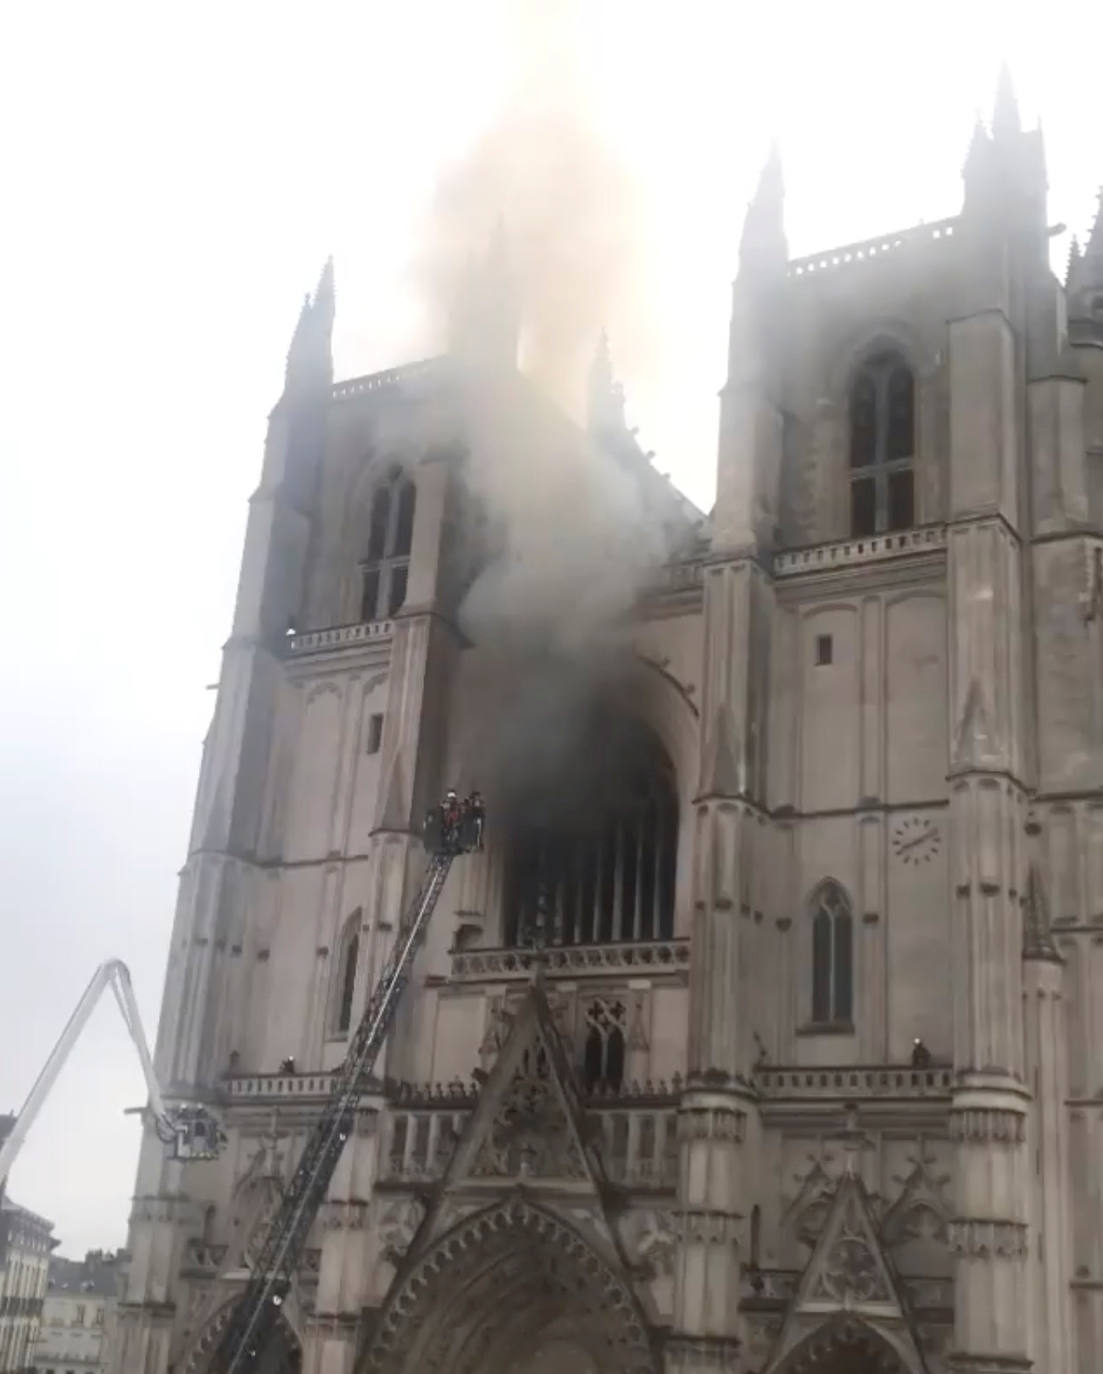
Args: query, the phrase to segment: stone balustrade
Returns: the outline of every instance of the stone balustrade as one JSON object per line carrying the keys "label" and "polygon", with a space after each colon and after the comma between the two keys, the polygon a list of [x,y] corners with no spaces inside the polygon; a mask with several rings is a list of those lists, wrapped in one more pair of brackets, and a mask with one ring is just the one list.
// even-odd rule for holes
{"label": "stone balustrade", "polygon": [[946,534],[944,525],[927,525],[908,530],[861,537],[776,553],[773,562],[775,576],[779,578],[894,559],[922,554],[943,552],[946,547]]}
{"label": "stone balustrade", "polygon": [[326,652],[369,643],[381,643],[390,639],[393,633],[393,622],[389,620],[372,621],[288,635],[285,642],[285,652],[290,656],[296,657],[314,653]]}
{"label": "stone balustrade", "polygon": [[[323,1072],[298,1074],[261,1074],[230,1077],[224,1080],[224,1092],[232,1103],[245,1099],[292,1099],[311,1098],[324,1099],[331,1094],[334,1074]],[[373,1080],[367,1091],[379,1091],[382,1086]]]}
{"label": "stone balustrade", "polygon": [[887,256],[909,248],[952,240],[959,222],[957,216],[930,224],[926,224],[869,239],[790,261],[787,266],[787,276],[792,279],[823,275],[841,269],[880,260]]}
{"label": "stone balustrade", "polygon": [[683,561],[666,564],[652,573],[643,590],[643,598],[652,598],[675,593],[700,589],[703,584],[703,564],[699,561]]}
{"label": "stone balustrade", "polygon": [[428,379],[445,370],[449,360],[440,356],[335,383],[331,390],[331,400],[336,401],[352,400],[377,393],[388,391],[409,383]]}
{"label": "stone balustrade", "polygon": [[[686,972],[689,966],[689,940],[672,938],[658,941],[629,941],[590,945],[561,945],[548,947],[542,954],[545,976],[571,977],[594,975]],[[455,981],[496,981],[506,979],[526,979],[531,976],[535,957],[531,949],[489,948],[452,953],[452,977]]]}
{"label": "stone balustrade", "polygon": [[600,1132],[597,1142],[606,1173],[611,1182],[630,1188],[672,1189],[676,1187],[678,1174],[677,1111],[675,1107],[651,1110],[634,1108],[626,1104],[619,1108],[593,1110],[587,1113]]}
{"label": "stone balustrade", "polygon": [[[674,1188],[677,1180],[677,1106],[639,1106],[622,1097],[615,1106],[592,1107],[586,1110],[607,1175],[612,1182],[631,1188]],[[429,1107],[419,1110],[393,1110],[386,1112],[382,1145],[383,1179],[389,1183],[430,1182],[442,1176],[469,1115],[469,1111]]]}
{"label": "stone balustrade", "polygon": [[929,1098],[949,1100],[952,1091],[953,1069],[945,1066],[922,1068],[906,1066],[832,1067],[763,1067],[756,1069],[754,1080],[760,1095],[766,1099],[839,1099],[847,1101],[860,1101],[864,1099]]}

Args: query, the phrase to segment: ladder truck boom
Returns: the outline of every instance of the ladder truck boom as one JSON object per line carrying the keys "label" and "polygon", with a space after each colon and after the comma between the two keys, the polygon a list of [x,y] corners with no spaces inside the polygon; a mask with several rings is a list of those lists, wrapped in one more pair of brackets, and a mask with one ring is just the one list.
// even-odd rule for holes
{"label": "ladder truck boom", "polygon": [[205,1107],[185,1104],[167,1107],[157,1080],[127,966],[120,959],[109,959],[97,968],[31,1089],[11,1131],[0,1149],[0,1187],[4,1183],[36,1118],[49,1095],[66,1061],[105,990],[111,988],[139,1057],[149,1096],[149,1102],[158,1136],[170,1149],[171,1157],[182,1161],[213,1158],[218,1154],[223,1138],[218,1124]]}
{"label": "ladder truck boom", "polygon": [[413,965],[455,856],[481,846],[483,815],[478,793],[460,805],[451,792],[444,806],[431,812],[424,832],[430,858],[423,882],[403,923],[340,1068],[336,1071],[327,1104],[312,1128],[296,1170],[267,1233],[244,1292],[220,1340],[210,1367],[211,1374],[242,1374],[259,1366],[285,1297],[291,1287],[311,1227],[325,1196],[354,1120],[356,1107],[393,1023]]}

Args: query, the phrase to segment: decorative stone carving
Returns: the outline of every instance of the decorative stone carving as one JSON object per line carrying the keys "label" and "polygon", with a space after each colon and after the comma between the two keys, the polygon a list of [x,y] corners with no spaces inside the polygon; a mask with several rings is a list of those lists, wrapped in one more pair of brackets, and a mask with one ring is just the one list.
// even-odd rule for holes
{"label": "decorative stone carving", "polygon": [[580,1150],[542,1048],[534,1045],[504,1094],[489,1132],[476,1155],[471,1172],[475,1177],[556,1177],[578,1179],[588,1176]]}
{"label": "decorative stone carving", "polygon": [[739,1214],[712,1209],[686,1210],[679,1213],[686,1242],[706,1245],[737,1246],[739,1241],[738,1229],[742,1219]]}
{"label": "decorative stone carving", "polygon": [[722,1107],[686,1108],[679,1114],[678,1133],[680,1141],[709,1139],[741,1143],[744,1138],[746,1114],[734,1108]]}
{"label": "decorative stone carving", "polygon": [[959,1256],[985,1258],[993,1256],[1004,1258],[1022,1258],[1028,1254],[1028,1227],[1024,1224],[1011,1221],[960,1219],[952,1222],[949,1228],[949,1241],[954,1254]]}
{"label": "decorative stone carving", "polygon": [[[482,1367],[479,1337],[489,1338],[503,1315],[500,1294],[505,1279],[513,1294],[561,1292],[574,1322],[605,1338],[616,1352],[616,1368],[624,1374],[655,1374],[655,1361],[646,1321],[624,1275],[608,1265],[574,1228],[526,1199],[516,1195],[459,1223],[416,1261],[389,1296],[362,1361],[363,1370],[394,1374],[405,1368],[416,1342],[416,1367],[427,1374],[474,1374]],[[441,1300],[443,1294],[464,1291],[468,1303],[462,1315]],[[458,1317],[463,1323],[463,1359],[451,1358]]]}
{"label": "decorative stone carving", "polygon": [[956,1142],[993,1143],[1017,1145],[1025,1142],[1025,1117],[1021,1113],[1005,1109],[989,1108],[967,1108],[952,1111],[950,1119],[950,1136]]}
{"label": "decorative stone carving", "polygon": [[893,1179],[901,1185],[901,1191],[883,1218],[882,1230],[886,1243],[893,1246],[923,1237],[946,1241],[949,1211],[943,1190],[950,1180],[949,1173],[934,1174],[935,1156],[928,1151],[922,1137],[917,1143],[917,1153],[909,1157],[914,1167],[906,1177]]}
{"label": "decorative stone carving", "polygon": [[866,1239],[863,1228],[847,1223],[830,1247],[809,1296],[816,1300],[824,1300],[847,1306],[856,1303],[891,1301],[891,1294],[876,1256]]}
{"label": "decorative stone carving", "polygon": [[650,1210],[639,1214],[635,1228],[634,1259],[650,1276],[669,1275],[672,1271],[678,1240],[671,1212],[664,1210]]}
{"label": "decorative stone carving", "polygon": [[320,1210],[320,1221],[325,1229],[335,1229],[360,1230],[365,1228],[369,1221],[369,1203],[353,1200],[336,1200],[326,1202]]}
{"label": "decorative stone carving", "polygon": [[406,1197],[392,1203],[383,1210],[379,1222],[380,1253],[387,1262],[397,1267],[405,1255],[425,1215],[425,1205],[419,1198]]}

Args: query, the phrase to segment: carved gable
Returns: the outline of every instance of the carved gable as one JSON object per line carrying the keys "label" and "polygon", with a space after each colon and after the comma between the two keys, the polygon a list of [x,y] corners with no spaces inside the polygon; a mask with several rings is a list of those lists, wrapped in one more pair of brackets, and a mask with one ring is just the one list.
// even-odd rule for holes
{"label": "carved gable", "polygon": [[411,1253],[420,1253],[465,1211],[518,1186],[550,1195],[562,1194],[561,1203],[572,1214],[580,1203],[585,1214],[574,1219],[582,1231],[618,1249],[601,1201],[605,1177],[595,1146],[590,1142],[582,1100],[547,998],[541,986],[532,986],[511,1015],[507,1033],[430,1206],[429,1213],[414,1242]]}
{"label": "carved gable", "polygon": [[768,1370],[779,1368],[788,1355],[814,1331],[841,1313],[856,1314],[895,1349],[905,1370],[924,1371],[903,1294],[881,1240],[869,1196],[857,1174],[847,1172],[839,1182],[814,1249],[797,1288]]}
{"label": "carved gable", "polygon": [[458,1146],[445,1186],[464,1179],[557,1180],[592,1183],[596,1159],[589,1156],[584,1144],[584,1119],[579,1095],[543,989],[533,988],[518,1008],[500,1054],[484,1086],[479,1103]]}

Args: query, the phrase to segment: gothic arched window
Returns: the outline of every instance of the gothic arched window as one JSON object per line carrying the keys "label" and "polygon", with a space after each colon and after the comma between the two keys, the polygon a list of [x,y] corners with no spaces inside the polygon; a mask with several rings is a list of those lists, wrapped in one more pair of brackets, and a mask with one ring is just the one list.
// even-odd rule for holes
{"label": "gothic arched window", "polygon": [[595,998],[587,1009],[586,1020],[586,1036],[583,1049],[583,1078],[587,1092],[602,1090],[616,1092],[621,1088],[624,1078],[626,1049],[624,1031],[626,1009],[624,1003],[617,999]]}
{"label": "gothic arched window", "polygon": [[416,502],[416,490],[413,482],[399,469],[394,469],[374,491],[370,508],[366,554],[361,564],[361,620],[370,621],[394,615],[405,602]]}
{"label": "gothic arched window", "polygon": [[849,401],[850,446],[849,450],[851,533],[852,537],[910,528],[914,523],[915,390],[913,373],[898,352],[880,352],[869,357],[861,366],[851,386]]}
{"label": "gothic arched window", "polygon": [[850,902],[844,889],[834,880],[825,880],[814,891],[810,902],[812,951],[812,1023],[817,1024],[850,1024],[853,1017],[853,918]]}
{"label": "gothic arched window", "polygon": [[336,1035],[346,1035],[350,1029],[359,953],[359,935],[362,913],[358,907],[347,920],[339,943],[335,977],[332,1023],[332,1033]]}
{"label": "gothic arched window", "polygon": [[514,948],[539,941],[550,946],[667,939],[673,935],[678,808],[671,765],[653,737],[643,728],[605,720],[577,742],[577,763],[564,762],[562,774],[518,797],[512,808],[503,902],[503,943]]}

